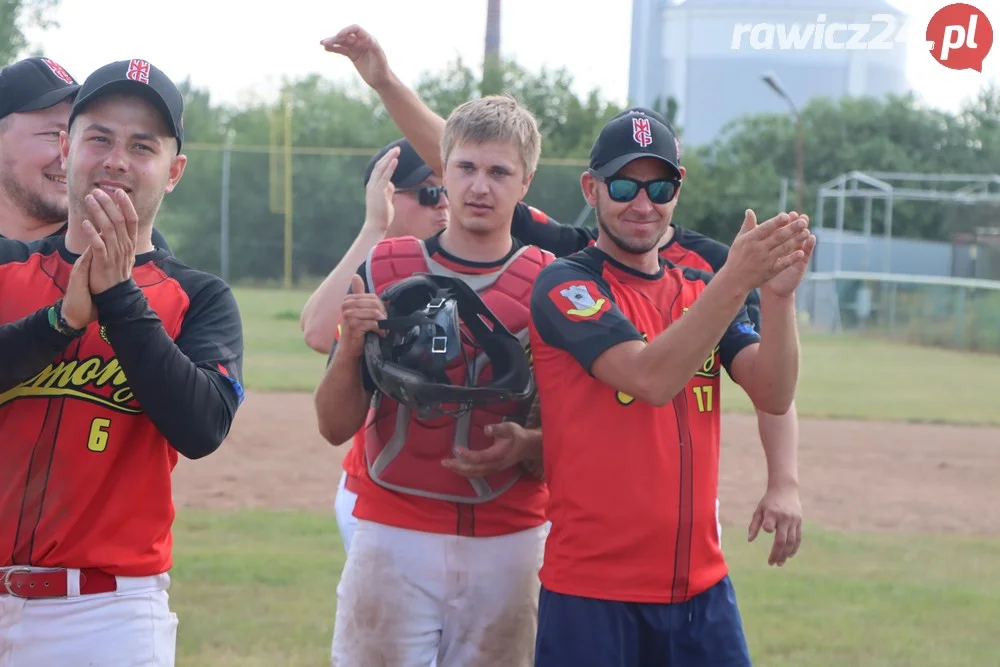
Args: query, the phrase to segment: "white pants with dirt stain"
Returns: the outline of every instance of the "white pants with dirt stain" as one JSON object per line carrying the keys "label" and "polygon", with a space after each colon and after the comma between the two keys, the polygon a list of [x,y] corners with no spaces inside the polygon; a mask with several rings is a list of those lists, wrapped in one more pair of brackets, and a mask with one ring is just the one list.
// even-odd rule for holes
{"label": "white pants with dirt stain", "polygon": [[72,593],[64,598],[26,599],[9,595],[0,595],[0,667],[174,667],[178,618],[170,611],[168,601],[169,575],[165,574],[147,577],[118,577],[115,592],[81,595]]}
{"label": "white pants with dirt stain", "polygon": [[424,667],[436,660],[438,667],[532,667],[540,585],[538,577],[548,525],[499,537],[466,537],[413,531],[362,520],[357,523],[338,590],[338,602],[332,652],[333,667]]}

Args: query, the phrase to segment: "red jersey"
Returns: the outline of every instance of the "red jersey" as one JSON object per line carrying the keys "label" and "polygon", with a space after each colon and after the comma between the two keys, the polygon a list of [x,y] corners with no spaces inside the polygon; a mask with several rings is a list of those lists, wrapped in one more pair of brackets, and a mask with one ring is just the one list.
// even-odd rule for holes
{"label": "red jersey", "polygon": [[117,576],[149,576],[171,568],[171,528],[174,515],[170,476],[180,453],[195,459],[214,451],[225,438],[241,399],[242,331],[239,313],[231,291],[219,278],[187,268],[160,249],[137,257],[131,279],[93,297],[99,316],[79,339],[65,336],[49,324],[49,307],[63,296],[75,257],[66,250],[61,236],[27,244],[0,239],[0,433],[5,459],[0,469],[0,566],[24,564],[42,567],[98,568]]}
{"label": "red jersey", "polygon": [[[544,508],[547,498],[545,483],[528,475],[522,475],[512,487],[495,499],[480,503],[451,502],[388,489],[373,481],[368,472],[365,453],[364,427],[356,434],[343,465],[348,474],[356,474],[356,481],[351,481],[358,495],[354,511],[356,518],[423,532],[482,537],[502,535],[537,527],[545,522]],[[436,234],[424,242],[428,258],[456,274],[481,275],[499,270],[523,245],[515,241],[509,255],[496,262],[468,262],[442,250]],[[365,280],[366,288],[370,290],[366,263],[360,267],[359,273]],[[375,389],[365,373],[366,388],[370,391]]]}
{"label": "red jersey", "polygon": [[760,340],[743,308],[704,365],[670,404],[659,408],[617,391],[589,374],[592,363],[607,349],[630,340],[650,340],[666,329],[692,305],[710,279],[710,274],[666,263],[657,275],[646,275],[619,264],[594,246],[554,263],[541,272],[532,293],[531,343],[541,405],[545,472],[550,494],[547,516],[552,523],[540,576],[547,590],[578,596],[634,602],[673,603],[687,600],[720,581],[728,572],[719,543],[717,512],[720,367],[727,369],[739,351]]}

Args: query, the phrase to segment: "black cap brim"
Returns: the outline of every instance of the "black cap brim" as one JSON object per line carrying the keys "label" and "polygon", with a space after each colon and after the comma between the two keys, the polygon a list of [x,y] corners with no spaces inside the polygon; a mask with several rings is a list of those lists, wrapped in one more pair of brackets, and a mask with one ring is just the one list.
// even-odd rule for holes
{"label": "black cap brim", "polygon": [[73,84],[47,92],[38,97],[17,109],[14,113],[29,112],[45,109],[53,106],[65,100],[74,98],[81,86],[77,84]]}
{"label": "black cap brim", "polygon": [[431,176],[434,173],[432,168],[424,164],[413,171],[404,179],[400,182],[396,184],[396,188],[409,188],[417,185],[421,183]]}
{"label": "black cap brim", "polygon": [[680,171],[678,165],[660,156],[645,152],[635,152],[618,157],[612,160],[598,168],[592,170],[603,178],[609,178],[615,175],[629,163],[638,159],[645,158],[650,158],[658,160],[666,164],[673,169],[678,177],[680,177]]}
{"label": "black cap brim", "polygon": [[71,125],[75,116],[83,112],[87,104],[98,98],[108,94],[117,93],[134,94],[150,102],[160,113],[170,133],[178,141],[178,152],[180,148],[179,129],[174,124],[171,112],[165,100],[148,84],[130,80],[115,80],[107,83],[93,90],[85,96],[76,99],[70,121]]}

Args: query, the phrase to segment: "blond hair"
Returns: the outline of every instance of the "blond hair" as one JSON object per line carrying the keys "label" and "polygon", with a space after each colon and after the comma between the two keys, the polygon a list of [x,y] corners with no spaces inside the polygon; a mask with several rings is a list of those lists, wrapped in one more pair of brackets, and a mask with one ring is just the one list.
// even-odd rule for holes
{"label": "blond hair", "polygon": [[458,144],[466,142],[477,144],[495,142],[515,145],[520,153],[525,179],[536,169],[541,149],[541,137],[535,116],[510,94],[483,97],[467,102],[457,107],[449,116],[446,122],[441,142],[442,163],[446,166],[451,153]]}

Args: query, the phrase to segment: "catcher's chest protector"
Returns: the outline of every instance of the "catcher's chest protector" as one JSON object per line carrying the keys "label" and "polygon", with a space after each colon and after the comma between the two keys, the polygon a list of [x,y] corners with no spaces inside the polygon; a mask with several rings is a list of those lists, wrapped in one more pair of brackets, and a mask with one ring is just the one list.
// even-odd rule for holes
{"label": "catcher's chest protector", "polygon": [[[475,450],[485,449],[493,443],[483,432],[484,427],[508,419],[523,420],[529,405],[523,402],[498,405],[475,409],[456,418],[447,416],[423,420],[414,415],[411,410],[384,395],[376,394],[373,404],[374,416],[367,422],[365,430],[365,450],[367,469],[372,480],[383,487],[397,491],[451,502],[480,503],[494,499],[514,485],[521,476],[520,465],[484,478],[465,478],[443,467],[440,461],[455,456],[454,448],[460,446]],[[554,256],[533,246],[520,249],[504,265],[486,273],[463,274],[455,272],[430,258],[423,243],[412,237],[387,239],[374,247],[367,261],[367,280],[375,294],[381,294],[393,284],[417,273],[428,273],[461,278],[478,293],[485,304],[513,335],[527,346],[531,288],[540,270],[553,261]],[[468,361],[475,359],[472,384],[489,381],[491,371],[485,355],[463,343]],[[466,384],[467,365],[460,359],[446,371],[453,384]]]}

